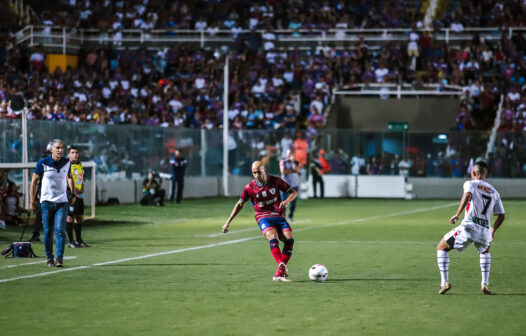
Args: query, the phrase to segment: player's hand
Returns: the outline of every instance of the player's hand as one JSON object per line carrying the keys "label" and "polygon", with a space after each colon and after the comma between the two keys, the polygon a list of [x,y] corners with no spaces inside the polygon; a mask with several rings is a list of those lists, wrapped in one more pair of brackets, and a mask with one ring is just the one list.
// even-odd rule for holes
{"label": "player's hand", "polygon": [[279,206],[281,208],[286,208],[288,206],[288,202],[286,201],[282,201]]}
{"label": "player's hand", "polygon": [[450,223],[454,225],[459,220],[459,216],[457,215],[455,215],[450,218]]}
{"label": "player's hand", "polygon": [[34,202],[30,202],[30,206],[29,209],[30,213],[35,211],[36,209],[36,201],[32,201]]}
{"label": "player's hand", "polygon": [[229,225],[230,225],[229,223],[225,223],[222,228],[222,232],[225,233],[229,232],[228,231]]}

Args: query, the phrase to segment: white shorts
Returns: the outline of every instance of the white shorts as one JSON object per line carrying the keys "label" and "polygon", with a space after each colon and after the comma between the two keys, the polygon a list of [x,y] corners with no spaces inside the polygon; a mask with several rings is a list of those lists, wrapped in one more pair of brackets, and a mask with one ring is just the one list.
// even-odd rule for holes
{"label": "white shorts", "polygon": [[443,238],[448,244],[449,246],[458,251],[461,252],[466,248],[473,243],[479,252],[479,254],[485,252],[490,246],[491,242],[485,243],[478,242],[473,240],[469,232],[462,226],[457,226],[457,227],[445,234]]}

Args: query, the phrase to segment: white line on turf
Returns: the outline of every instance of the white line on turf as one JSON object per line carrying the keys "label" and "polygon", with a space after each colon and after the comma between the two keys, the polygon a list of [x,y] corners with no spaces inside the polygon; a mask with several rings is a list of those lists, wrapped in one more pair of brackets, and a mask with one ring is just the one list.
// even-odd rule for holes
{"label": "white line on turf", "polygon": [[[5,266],[0,267],[0,269],[12,268],[21,266],[30,265],[36,264],[45,263],[48,261],[46,260],[40,260],[42,261],[28,262],[29,263],[16,264]],[[64,258],[65,260],[74,259],[77,257],[75,256],[65,256]]]}
{"label": "white line on turf", "polygon": [[98,266],[102,266],[143,259],[160,256],[179,253],[190,251],[203,249],[225,245],[240,243],[258,238],[260,238],[259,234],[258,236],[249,237],[235,240],[228,241],[205,245],[192,247],[169,251],[151,254],[140,256],[121,259],[89,265],[81,266],[46,272],[11,278],[4,279],[0,279],[0,283],[2,283],[19,280],[38,277],[64,272],[73,271],[77,270],[90,268]]}
{"label": "white line on turf", "polygon": [[[261,237],[261,235],[239,239],[186,248],[156,253],[140,256],[121,259],[88,265],[69,268],[65,268],[60,270],[10,278],[0,279],[0,283],[4,283],[19,280],[45,276],[53,274],[91,268],[98,266],[102,266],[143,259],[160,256],[173,254],[209,248],[233,244],[244,242],[256,239]],[[314,226],[297,229],[294,231],[303,231],[312,229],[316,229],[342,225],[397,216],[435,210],[450,207],[458,203],[449,203],[444,205],[417,209],[394,213],[356,219],[330,224],[326,224],[318,226]]]}

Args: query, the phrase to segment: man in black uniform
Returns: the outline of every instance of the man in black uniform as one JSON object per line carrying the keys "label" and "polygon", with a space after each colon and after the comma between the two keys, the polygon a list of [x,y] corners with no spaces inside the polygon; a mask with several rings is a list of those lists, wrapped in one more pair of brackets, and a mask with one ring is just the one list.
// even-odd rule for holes
{"label": "man in black uniform", "polygon": [[185,170],[187,165],[187,161],[182,155],[181,151],[178,148],[175,152],[175,156],[171,158],[170,163],[172,170],[172,181],[171,190],[170,201],[174,200],[176,184],[177,184],[177,191],[176,202],[179,203],[181,202],[184,186],[184,178]]}

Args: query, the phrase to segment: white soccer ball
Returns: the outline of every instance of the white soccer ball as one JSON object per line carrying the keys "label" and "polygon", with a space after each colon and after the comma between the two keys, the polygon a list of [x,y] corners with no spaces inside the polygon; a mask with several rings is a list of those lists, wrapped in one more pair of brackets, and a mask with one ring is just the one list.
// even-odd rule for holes
{"label": "white soccer ball", "polygon": [[324,265],[320,264],[314,264],[309,270],[309,278],[313,281],[318,282],[322,282],[326,280],[328,276],[328,271],[326,267]]}

